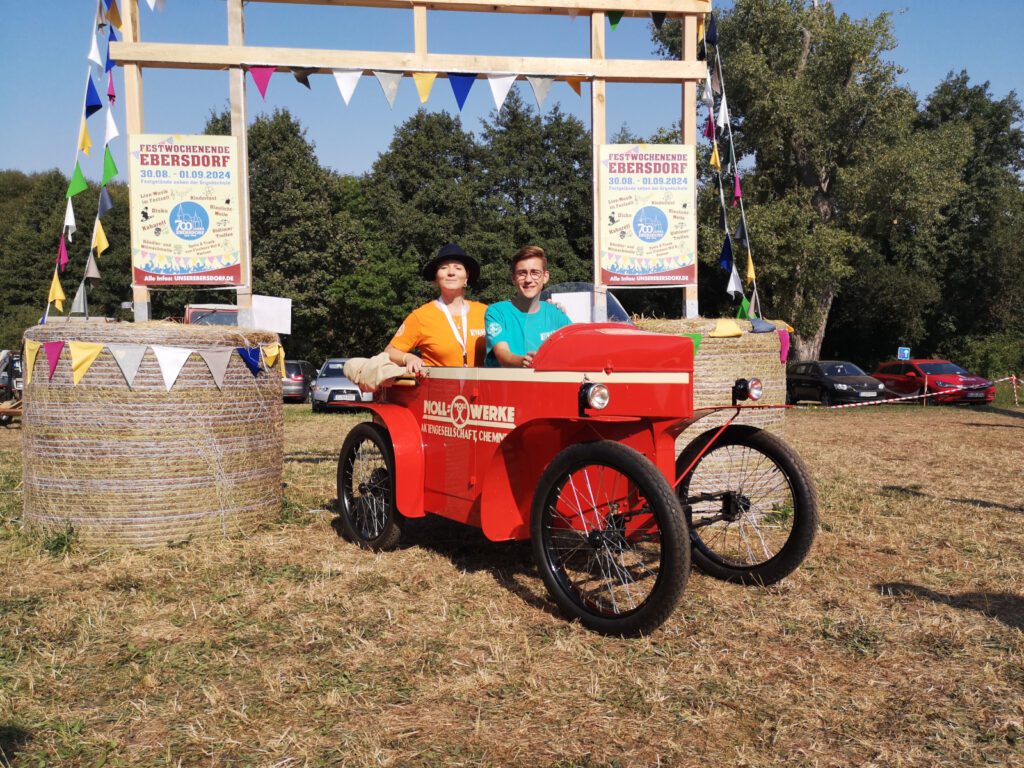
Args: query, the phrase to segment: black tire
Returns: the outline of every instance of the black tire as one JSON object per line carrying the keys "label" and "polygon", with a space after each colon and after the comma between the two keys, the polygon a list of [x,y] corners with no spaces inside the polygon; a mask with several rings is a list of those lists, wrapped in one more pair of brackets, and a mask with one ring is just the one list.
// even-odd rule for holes
{"label": "black tire", "polygon": [[[676,488],[688,526],[694,563],[708,575],[732,583],[764,585],[775,583],[788,575],[802,563],[812,546],[818,527],[818,508],[816,492],[805,465],[787,445],[769,433],[749,426],[729,426]],[[681,475],[708,444],[718,431],[713,429],[700,436],[684,450],[677,460],[677,474]]]}
{"label": "black tire", "polygon": [[13,416],[9,414],[2,414],[0,417],[0,427],[6,427],[10,425],[13,421]]}
{"label": "black tire", "polygon": [[314,401],[313,399],[311,408],[313,413],[322,413],[322,408],[315,399]]}
{"label": "black tire", "polygon": [[792,394],[791,390],[787,389],[786,394],[785,403],[788,405],[793,405],[797,404],[797,400]]}
{"label": "black tire", "polygon": [[671,615],[686,585],[690,565],[685,526],[678,501],[669,484],[655,466],[637,451],[609,440],[571,446],[560,452],[543,472],[533,499],[531,520],[532,552],[548,592],[563,610],[589,628],[605,634],[626,636],[650,633]]}
{"label": "black tire", "polygon": [[348,434],[341,449],[337,473],[337,494],[341,523],[347,537],[364,548],[378,551],[393,550],[399,544],[404,520],[395,506],[395,484],[393,448],[387,431],[377,424],[365,422],[356,425]]}
{"label": "black tire", "polygon": [[821,405],[825,407],[831,407],[833,403],[833,400],[831,392],[825,389],[822,389],[820,399]]}

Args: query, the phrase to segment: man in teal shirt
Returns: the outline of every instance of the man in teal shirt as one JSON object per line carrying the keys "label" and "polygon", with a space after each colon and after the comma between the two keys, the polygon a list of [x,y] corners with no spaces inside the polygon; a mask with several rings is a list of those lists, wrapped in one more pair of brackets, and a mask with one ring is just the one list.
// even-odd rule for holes
{"label": "man in teal shirt", "polygon": [[487,347],[485,365],[493,367],[532,367],[534,355],[543,341],[555,331],[571,322],[567,315],[551,303],[540,300],[540,294],[550,278],[545,252],[539,246],[526,246],[516,253],[512,260],[511,268],[516,294],[511,301],[499,302],[488,307],[485,316]]}

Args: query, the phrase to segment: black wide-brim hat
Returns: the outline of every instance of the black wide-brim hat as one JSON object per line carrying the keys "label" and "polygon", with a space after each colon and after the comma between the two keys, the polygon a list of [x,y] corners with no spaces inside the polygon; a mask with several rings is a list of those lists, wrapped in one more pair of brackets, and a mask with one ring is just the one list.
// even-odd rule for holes
{"label": "black wide-brim hat", "polygon": [[451,260],[457,260],[465,266],[470,284],[475,283],[480,276],[480,266],[478,262],[467,254],[458,244],[448,243],[441,248],[438,253],[423,266],[421,273],[423,279],[432,282],[436,279],[437,269],[441,263]]}

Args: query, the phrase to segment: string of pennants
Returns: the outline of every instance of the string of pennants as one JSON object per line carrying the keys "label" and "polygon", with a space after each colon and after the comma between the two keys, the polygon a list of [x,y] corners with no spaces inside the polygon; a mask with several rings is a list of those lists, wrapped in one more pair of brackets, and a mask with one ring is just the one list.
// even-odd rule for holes
{"label": "string of pennants", "polygon": [[[718,32],[714,14],[710,13],[704,30],[698,29],[699,45],[699,57],[708,63],[706,80],[702,88],[701,102],[707,107],[707,118],[703,134],[713,145],[709,163],[716,176],[720,206],[720,225],[725,234],[718,264],[729,276],[726,292],[735,300],[739,297],[740,303],[737,318],[744,319],[751,317],[763,319],[757,288],[757,284],[740,178],[740,171],[737,164],[731,122],[722,69]],[[737,247],[746,251],[746,281],[749,292],[744,289],[737,268],[737,259],[744,255],[735,253]],[[726,191],[731,185],[731,208],[738,211],[739,220],[734,231],[730,233],[729,218],[730,207],[727,203]],[[728,145],[724,164],[720,151],[720,140]],[[720,96],[716,111],[715,96]]]}
{"label": "string of pennants", "polygon": [[222,388],[226,371],[233,355],[237,354],[255,378],[264,370],[268,372],[278,367],[281,377],[285,375],[285,354],[282,345],[277,342],[251,347],[221,347],[205,349],[174,346],[135,344],[118,344],[80,341],[59,341],[41,342],[25,339],[25,387],[30,384],[38,353],[42,349],[48,363],[48,381],[52,380],[65,346],[70,352],[73,385],[78,385],[104,349],[114,358],[129,387],[133,387],[135,378],[147,350],[151,350],[156,358],[167,391],[171,390],[189,357],[195,352],[205,361],[218,388]]}

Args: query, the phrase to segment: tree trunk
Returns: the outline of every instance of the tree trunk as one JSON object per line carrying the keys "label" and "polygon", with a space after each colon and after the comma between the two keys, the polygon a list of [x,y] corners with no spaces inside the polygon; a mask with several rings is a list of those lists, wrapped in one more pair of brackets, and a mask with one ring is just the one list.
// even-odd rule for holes
{"label": "tree trunk", "polygon": [[818,303],[819,309],[819,318],[814,333],[806,337],[800,334],[792,334],[792,350],[791,359],[798,360],[815,360],[819,358],[821,348],[834,295],[833,291],[827,291],[820,299]]}

